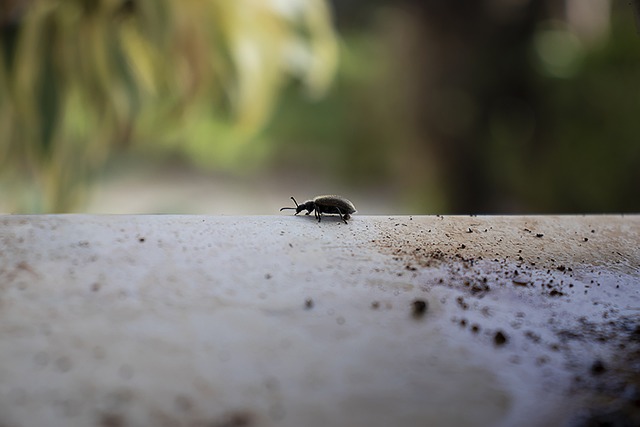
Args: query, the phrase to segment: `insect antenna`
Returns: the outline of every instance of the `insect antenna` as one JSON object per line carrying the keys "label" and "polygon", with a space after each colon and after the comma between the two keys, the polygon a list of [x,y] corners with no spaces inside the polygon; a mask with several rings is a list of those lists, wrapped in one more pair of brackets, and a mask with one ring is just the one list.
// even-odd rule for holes
{"label": "insect antenna", "polygon": [[295,210],[297,209],[299,205],[298,204],[294,197],[292,196],[291,198],[294,202],[296,206],[295,208],[293,207],[284,207],[280,209],[280,211],[288,209]]}

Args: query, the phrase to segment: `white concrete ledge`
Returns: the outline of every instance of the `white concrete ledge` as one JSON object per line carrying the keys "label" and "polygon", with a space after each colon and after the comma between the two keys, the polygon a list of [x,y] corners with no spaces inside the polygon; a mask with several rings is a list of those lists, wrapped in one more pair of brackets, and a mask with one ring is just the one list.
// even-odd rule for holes
{"label": "white concrete ledge", "polygon": [[325,217],[321,223],[304,216],[51,216],[0,216],[0,425],[5,426],[481,426],[585,425],[596,420],[639,423],[640,370],[640,216],[420,217],[353,217],[347,226],[336,217]]}

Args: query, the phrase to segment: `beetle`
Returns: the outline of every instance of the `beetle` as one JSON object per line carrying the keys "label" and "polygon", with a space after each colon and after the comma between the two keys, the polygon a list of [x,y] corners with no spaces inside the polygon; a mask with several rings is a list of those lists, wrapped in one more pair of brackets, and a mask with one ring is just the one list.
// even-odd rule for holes
{"label": "beetle", "polygon": [[322,195],[309,200],[302,204],[298,204],[294,197],[291,198],[297,207],[284,207],[280,209],[280,211],[288,209],[296,210],[295,216],[302,211],[307,210],[306,215],[309,215],[313,210],[315,216],[320,223],[323,214],[338,214],[342,220],[347,224],[346,220],[350,219],[351,214],[355,213],[356,211],[355,207],[351,201],[343,197],[335,195]]}

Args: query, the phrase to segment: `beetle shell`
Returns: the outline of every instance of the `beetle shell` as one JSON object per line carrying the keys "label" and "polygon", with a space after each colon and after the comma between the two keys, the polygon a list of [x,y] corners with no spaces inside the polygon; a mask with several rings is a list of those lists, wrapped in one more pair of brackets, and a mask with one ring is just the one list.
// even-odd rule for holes
{"label": "beetle shell", "polygon": [[351,214],[355,213],[356,211],[355,207],[351,201],[343,197],[335,195],[322,195],[314,198],[313,201],[318,212],[325,213],[331,213],[335,214],[339,212],[335,208],[340,209],[345,219],[349,219]]}

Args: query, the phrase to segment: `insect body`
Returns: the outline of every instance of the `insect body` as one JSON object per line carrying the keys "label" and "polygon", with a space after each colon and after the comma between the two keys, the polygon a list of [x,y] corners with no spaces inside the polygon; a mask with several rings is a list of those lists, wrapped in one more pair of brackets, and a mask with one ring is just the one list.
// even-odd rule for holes
{"label": "insect body", "polygon": [[316,197],[312,200],[309,200],[302,204],[298,204],[294,197],[291,197],[297,207],[284,207],[279,210],[281,211],[287,209],[296,210],[295,216],[302,211],[307,210],[306,215],[309,215],[313,210],[315,216],[320,223],[323,214],[338,214],[345,223],[356,210],[352,202],[347,199],[340,196],[332,195],[324,195]]}

